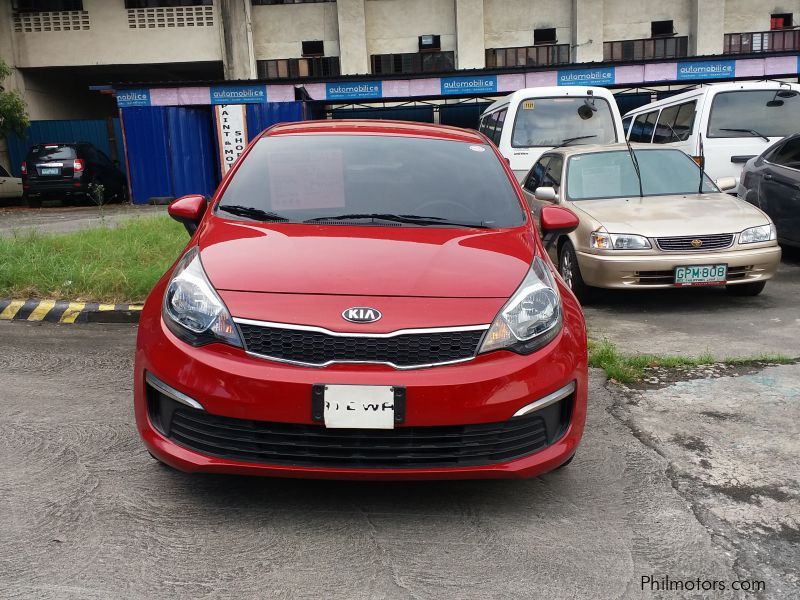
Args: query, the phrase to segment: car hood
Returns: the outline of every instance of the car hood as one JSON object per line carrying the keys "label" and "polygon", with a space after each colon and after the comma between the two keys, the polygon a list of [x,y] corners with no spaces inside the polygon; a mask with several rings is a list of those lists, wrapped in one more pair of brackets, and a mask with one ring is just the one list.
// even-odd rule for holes
{"label": "car hood", "polygon": [[507,298],[519,286],[531,263],[537,247],[531,230],[525,227],[508,230],[482,230],[451,228],[345,226],[290,224],[265,224],[222,219],[215,216],[206,222],[198,237],[202,263],[212,284],[219,290],[306,294],[482,298]]}
{"label": "car hood", "polygon": [[571,207],[587,215],[604,226],[610,233],[628,233],[654,237],[683,236],[738,232],[750,227],[766,224],[770,221],[767,216],[749,203],[724,193],[675,195],[588,200],[572,202]]}

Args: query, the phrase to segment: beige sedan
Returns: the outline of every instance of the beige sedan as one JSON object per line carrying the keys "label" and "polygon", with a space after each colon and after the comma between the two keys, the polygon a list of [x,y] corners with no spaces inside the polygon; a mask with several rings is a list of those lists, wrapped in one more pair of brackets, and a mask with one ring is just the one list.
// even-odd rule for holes
{"label": "beige sedan", "polygon": [[656,288],[724,285],[732,295],[757,296],[776,271],[781,255],[774,226],[768,216],[757,208],[722,191],[735,188],[735,179],[727,178],[715,183],[705,176],[691,158],[678,149],[648,146],[633,146],[632,152],[623,144],[603,146],[560,147],[545,153],[523,179],[523,191],[537,219],[543,206],[556,204],[569,208],[579,217],[580,225],[577,230],[560,238],[550,249],[564,279],[581,301],[590,301],[596,288]]}

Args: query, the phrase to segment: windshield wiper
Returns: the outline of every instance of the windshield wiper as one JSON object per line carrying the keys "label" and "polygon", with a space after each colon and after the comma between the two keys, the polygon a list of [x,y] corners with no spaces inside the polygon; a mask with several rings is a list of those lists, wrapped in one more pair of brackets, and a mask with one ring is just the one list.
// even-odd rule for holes
{"label": "windshield wiper", "polygon": [[577,136],[563,139],[556,147],[566,146],[577,140],[593,138],[597,137],[597,135],[583,135],[581,136]]}
{"label": "windshield wiper", "polygon": [[260,221],[288,221],[289,219],[276,213],[267,211],[253,207],[238,205],[219,205],[217,209],[238,216],[240,216]]}
{"label": "windshield wiper", "polygon": [[721,131],[727,131],[736,132],[749,133],[754,136],[763,138],[765,141],[769,142],[770,140],[767,136],[753,129],[743,128],[720,128]]}
{"label": "windshield wiper", "polygon": [[443,218],[430,216],[406,215],[387,213],[355,213],[308,219],[303,223],[311,223],[335,221],[344,221],[365,219],[369,219],[375,221],[385,221],[418,225],[440,225],[470,228],[490,228],[485,222],[456,221]]}

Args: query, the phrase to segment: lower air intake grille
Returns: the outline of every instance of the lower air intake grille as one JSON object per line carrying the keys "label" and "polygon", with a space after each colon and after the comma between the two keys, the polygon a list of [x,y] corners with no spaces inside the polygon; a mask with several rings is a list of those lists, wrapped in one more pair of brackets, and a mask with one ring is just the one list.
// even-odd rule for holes
{"label": "lower air intake grille", "polygon": [[293,362],[320,366],[333,362],[360,362],[387,363],[403,368],[440,364],[471,358],[475,355],[484,330],[411,333],[387,337],[369,337],[332,335],[328,333],[239,323],[247,351],[264,357]]}

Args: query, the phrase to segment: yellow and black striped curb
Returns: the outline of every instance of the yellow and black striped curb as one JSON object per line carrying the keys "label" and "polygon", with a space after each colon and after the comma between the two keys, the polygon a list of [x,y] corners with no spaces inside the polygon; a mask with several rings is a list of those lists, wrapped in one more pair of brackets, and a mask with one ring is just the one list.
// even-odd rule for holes
{"label": "yellow and black striped curb", "polygon": [[12,320],[17,321],[63,323],[71,324],[76,323],[98,322],[113,323],[137,323],[142,306],[129,304],[111,304],[61,301],[42,299],[14,300],[8,299],[0,299],[0,320]]}

